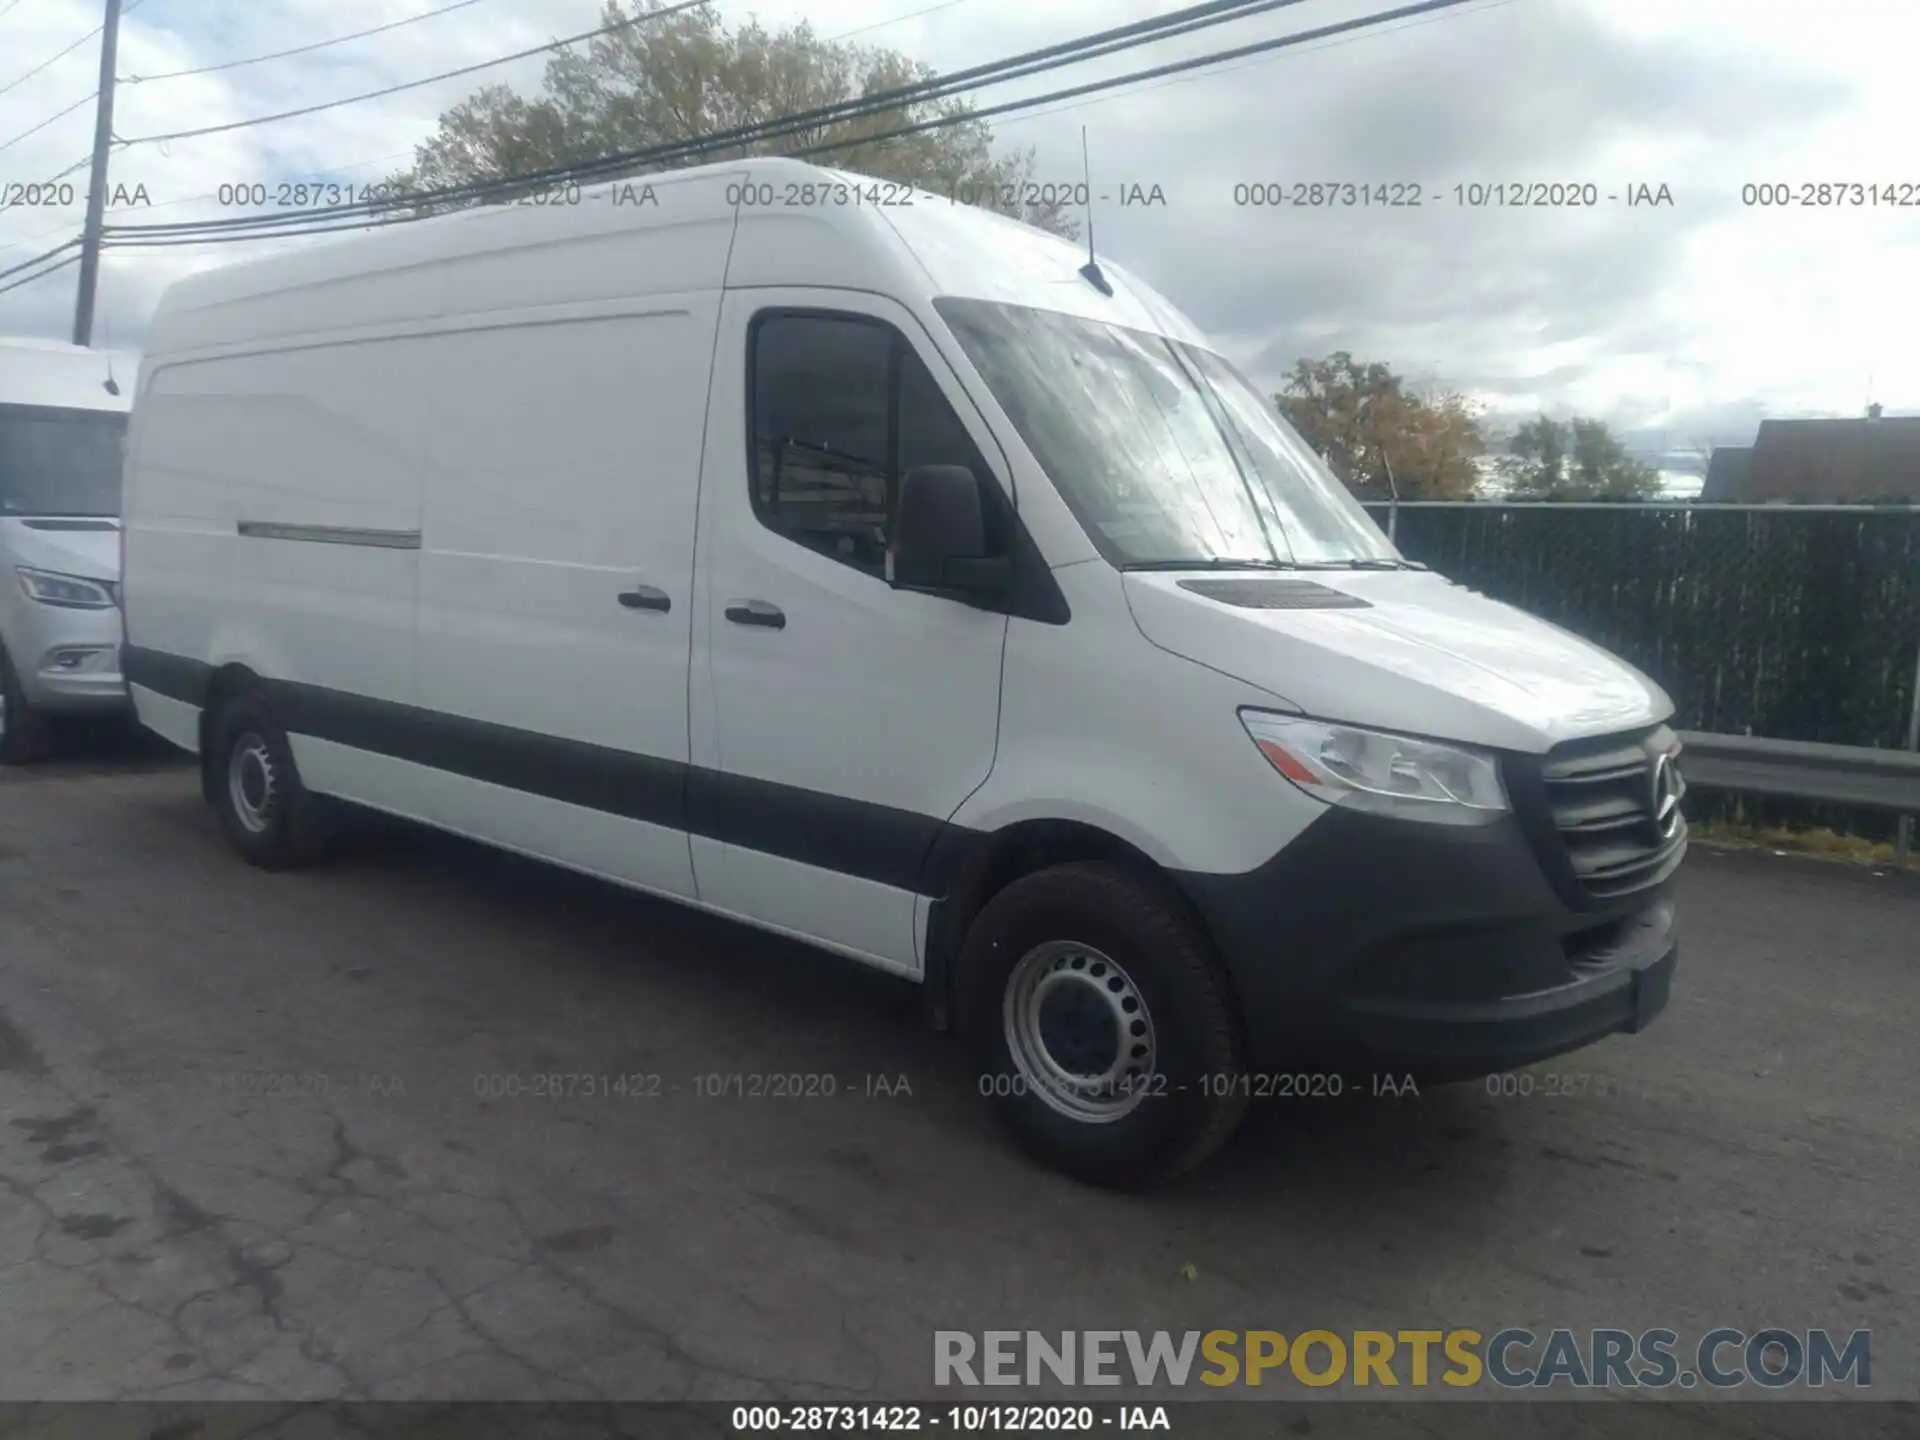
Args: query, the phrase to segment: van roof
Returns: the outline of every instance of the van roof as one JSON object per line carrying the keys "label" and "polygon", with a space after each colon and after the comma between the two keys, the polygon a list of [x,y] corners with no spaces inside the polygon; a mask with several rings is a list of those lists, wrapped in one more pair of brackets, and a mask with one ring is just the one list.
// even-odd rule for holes
{"label": "van roof", "polygon": [[[123,412],[129,409],[140,357],[128,351],[104,351],[41,338],[0,336],[0,405],[22,405]],[[110,368],[122,391],[117,397],[103,388]]]}
{"label": "van roof", "polygon": [[585,303],[639,294],[772,285],[861,289],[903,297],[956,295],[1060,311],[1205,344],[1204,337],[1162,296],[1104,256],[1100,263],[1115,293],[1105,297],[1078,274],[1085,250],[1047,232],[946,197],[777,156],[614,179],[547,194],[562,202],[489,205],[377,228],[339,241],[305,246],[186,276],[166,290],[148,337],[148,355],[228,346],[271,338],[542,304]]}

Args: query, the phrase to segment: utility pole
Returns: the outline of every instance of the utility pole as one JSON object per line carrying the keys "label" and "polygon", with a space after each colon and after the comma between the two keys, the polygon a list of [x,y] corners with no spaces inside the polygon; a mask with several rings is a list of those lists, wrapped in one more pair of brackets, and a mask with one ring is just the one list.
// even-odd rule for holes
{"label": "utility pole", "polygon": [[118,29],[123,0],[107,0],[101,39],[100,68],[94,145],[84,229],[72,343],[85,347],[91,344],[102,235],[108,156],[111,140]]}

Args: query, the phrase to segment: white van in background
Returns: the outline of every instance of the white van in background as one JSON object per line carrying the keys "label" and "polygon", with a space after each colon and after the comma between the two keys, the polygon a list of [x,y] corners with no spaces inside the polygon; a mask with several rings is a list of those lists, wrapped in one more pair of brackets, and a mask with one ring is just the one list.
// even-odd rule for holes
{"label": "white van in background", "polygon": [[1686,847],[1667,696],[1595,646],[1405,561],[1260,393],[1149,287],[1035,229],[894,185],[769,158],[586,189],[577,207],[488,207],[181,279],[160,304],[141,371],[126,473],[126,668],[142,722],[201,757],[205,793],[242,856],[271,867],[313,857],[340,801],[411,818],[803,939],[923,983],[936,1020],[957,1019],[992,1103],[1034,1153],[1082,1178],[1125,1185],[1167,1179],[1219,1146],[1253,1094],[1329,1093],[1358,1067],[1474,1077],[1641,1027],[1664,1006],[1676,955],[1671,882]]}
{"label": "white van in background", "polygon": [[124,443],[138,358],[44,340],[0,337],[0,765],[31,761],[44,753],[55,726],[66,716],[123,713],[129,702],[119,667],[120,619],[117,607],[120,494]]}

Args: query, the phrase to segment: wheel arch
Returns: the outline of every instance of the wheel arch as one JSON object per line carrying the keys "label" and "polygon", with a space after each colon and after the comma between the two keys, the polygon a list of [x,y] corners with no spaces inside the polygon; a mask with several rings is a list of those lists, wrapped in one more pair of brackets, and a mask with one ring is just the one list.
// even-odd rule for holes
{"label": "wheel arch", "polygon": [[230,662],[214,668],[208,678],[198,720],[198,748],[203,796],[212,804],[214,797],[212,791],[214,727],[225,702],[238,695],[260,690],[263,684],[257,673],[242,663]]}
{"label": "wheel arch", "polygon": [[928,904],[923,975],[929,1025],[942,1031],[950,1028],[961,951],[972,922],[992,899],[1015,881],[1054,866],[1077,862],[1106,862],[1151,878],[1191,914],[1211,944],[1217,944],[1211,929],[1173,873],[1138,846],[1104,827],[1081,820],[1059,818],[1027,818],[985,834],[954,831],[936,849],[935,865],[946,872],[947,882],[941,894]]}

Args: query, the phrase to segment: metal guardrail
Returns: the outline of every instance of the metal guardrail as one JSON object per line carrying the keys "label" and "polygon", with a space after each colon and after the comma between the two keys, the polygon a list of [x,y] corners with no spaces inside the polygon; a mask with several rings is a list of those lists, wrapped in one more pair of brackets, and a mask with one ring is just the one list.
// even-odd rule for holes
{"label": "metal guardrail", "polygon": [[1920,754],[1908,751],[1698,732],[1680,732],[1683,747],[1680,767],[1689,786],[1878,809],[1908,814],[1920,812]]}

